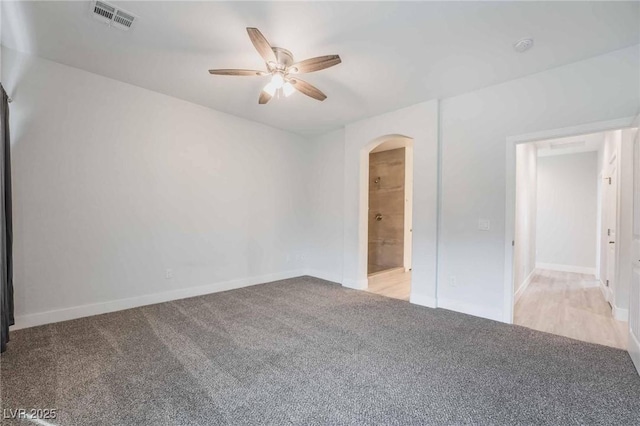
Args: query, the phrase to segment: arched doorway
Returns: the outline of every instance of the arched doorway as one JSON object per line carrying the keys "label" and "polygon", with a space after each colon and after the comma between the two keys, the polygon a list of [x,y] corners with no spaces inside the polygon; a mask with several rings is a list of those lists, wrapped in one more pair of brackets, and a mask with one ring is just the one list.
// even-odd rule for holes
{"label": "arched doorway", "polygon": [[375,139],[363,149],[361,170],[367,174],[366,183],[360,193],[366,197],[366,222],[367,290],[385,296],[409,301],[411,285],[413,181],[413,139],[402,135],[388,135]]}

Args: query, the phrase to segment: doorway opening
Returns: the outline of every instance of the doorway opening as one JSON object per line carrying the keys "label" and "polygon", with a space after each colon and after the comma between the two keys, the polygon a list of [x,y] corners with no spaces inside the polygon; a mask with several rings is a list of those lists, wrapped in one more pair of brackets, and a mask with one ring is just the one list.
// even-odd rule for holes
{"label": "doorway opening", "polygon": [[522,143],[515,146],[515,214],[512,269],[513,323],[534,329],[599,344],[626,349],[628,337],[628,315],[632,268],[633,153],[635,132],[630,129],[619,129]]}
{"label": "doorway opening", "polygon": [[368,204],[367,227],[367,291],[396,299],[409,300],[411,287],[413,174],[413,139],[402,136],[390,136],[381,140],[368,154]]}

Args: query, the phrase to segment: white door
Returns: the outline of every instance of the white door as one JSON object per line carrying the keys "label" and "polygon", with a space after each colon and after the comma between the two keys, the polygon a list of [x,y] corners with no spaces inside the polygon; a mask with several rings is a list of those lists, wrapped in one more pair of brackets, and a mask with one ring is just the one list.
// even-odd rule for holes
{"label": "white door", "polygon": [[[637,128],[633,144],[634,148],[633,180],[634,184],[633,217],[633,239],[632,262],[633,272],[630,290],[629,309],[629,325],[628,348],[631,357],[638,371],[640,372],[640,143]],[[640,115],[635,122],[640,124]]]}
{"label": "white door", "polygon": [[617,160],[614,153],[614,157],[610,163],[607,172],[607,180],[605,183],[606,209],[605,213],[607,230],[606,242],[607,244],[606,275],[606,280],[605,284],[607,292],[607,299],[613,306],[613,295],[615,294],[616,278],[616,235],[617,213]]}

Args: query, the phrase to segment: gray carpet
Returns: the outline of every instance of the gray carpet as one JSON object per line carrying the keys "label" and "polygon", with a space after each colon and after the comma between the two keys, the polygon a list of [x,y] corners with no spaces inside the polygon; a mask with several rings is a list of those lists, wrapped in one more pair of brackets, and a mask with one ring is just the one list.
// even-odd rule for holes
{"label": "gray carpet", "polygon": [[640,425],[640,379],[625,351],[577,341],[439,309],[435,310],[352,290],[314,278],[304,277],[13,332],[8,351],[1,356],[2,408],[57,408],[59,416],[50,424],[69,425],[342,424],[470,424],[485,425],[552,424]]}

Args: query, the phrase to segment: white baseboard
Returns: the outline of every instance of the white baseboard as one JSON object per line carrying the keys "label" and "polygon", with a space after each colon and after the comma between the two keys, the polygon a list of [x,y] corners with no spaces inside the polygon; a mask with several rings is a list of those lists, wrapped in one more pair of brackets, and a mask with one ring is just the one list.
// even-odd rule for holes
{"label": "white baseboard", "polygon": [[599,287],[604,298],[608,303],[609,300],[609,291],[605,284],[602,280],[598,280],[599,284]]}
{"label": "white baseboard", "polygon": [[305,275],[305,270],[295,270],[252,277],[226,281],[208,285],[186,288],[116,300],[73,307],[15,317],[15,325],[10,328],[14,330],[80,318],[165,302],[187,298],[224,291]]}
{"label": "white baseboard", "polygon": [[514,295],[514,304],[517,303],[517,302],[531,282],[536,271],[535,267],[523,282],[516,291]]}
{"label": "white baseboard", "polygon": [[344,278],[341,284],[345,287],[358,290],[364,290],[368,288],[368,281],[366,278],[362,280],[358,280],[348,279]]}
{"label": "white baseboard", "polygon": [[614,300],[613,289],[612,291],[611,287],[605,287],[606,297],[605,295],[605,300],[612,304]]}
{"label": "white baseboard", "polygon": [[324,271],[309,269],[304,269],[304,275],[306,275],[321,279],[332,282],[336,283],[341,284],[342,280],[340,276],[330,273]]}
{"label": "white baseboard", "polygon": [[546,263],[536,263],[536,268],[541,269],[557,271],[564,272],[569,272],[596,275],[596,267],[587,267],[571,265],[556,264]]}
{"label": "white baseboard", "polygon": [[629,332],[628,347],[628,351],[632,360],[635,365],[637,371],[640,375],[640,342],[637,337],[630,333]]}
{"label": "white baseboard", "polygon": [[[21,316],[17,316],[15,325],[11,326],[11,330],[15,330],[102,314],[154,304],[172,301],[250,286],[285,279],[306,275],[312,276],[329,281],[340,283],[339,277],[322,271],[303,269],[227,281],[207,285],[174,290],[98,303],[83,305]],[[501,312],[484,307],[446,299],[436,299],[420,293],[411,293],[410,303],[432,308],[439,307],[489,319],[501,321]],[[341,284],[345,287],[361,290],[367,288],[367,279],[363,280],[344,280]]]}
{"label": "white baseboard", "polygon": [[614,305],[614,301],[613,292],[611,288],[606,286],[600,279],[599,281],[599,286],[605,300],[605,301],[609,302],[613,307]]}
{"label": "white baseboard", "polygon": [[436,299],[427,295],[415,292],[411,292],[410,297],[410,303],[431,308],[436,308],[437,306]]}
{"label": "white baseboard", "polygon": [[604,298],[612,307],[612,314],[615,319],[619,321],[629,321],[629,313],[628,309],[623,309],[616,306],[613,302],[613,294],[611,288],[607,287],[601,280],[598,280],[599,284],[599,287]]}
{"label": "white baseboard", "polygon": [[628,322],[629,318],[629,313],[628,309],[623,309],[618,307],[614,305],[612,305],[612,313],[614,318],[619,321],[623,321]]}
{"label": "white baseboard", "polygon": [[[305,270],[305,275],[307,275],[318,278],[337,283],[341,283],[345,287],[360,290],[366,290],[368,287],[368,279],[356,281],[356,280],[343,280],[339,277],[333,274],[322,271],[310,269]],[[431,308],[437,308],[436,299],[426,295],[412,292],[410,296],[410,303]]]}
{"label": "white baseboard", "polygon": [[487,307],[448,299],[437,298],[437,303],[438,307],[475,316],[493,320],[503,322],[503,315],[502,311]]}

